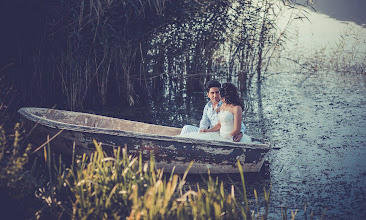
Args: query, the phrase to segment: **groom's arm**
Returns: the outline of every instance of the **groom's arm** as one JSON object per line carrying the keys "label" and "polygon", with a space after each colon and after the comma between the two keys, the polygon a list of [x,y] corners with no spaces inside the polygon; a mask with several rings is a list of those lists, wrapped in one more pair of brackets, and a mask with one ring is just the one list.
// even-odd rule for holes
{"label": "groom's arm", "polygon": [[241,123],[241,131],[240,132],[244,134],[246,130],[245,126],[244,125],[242,121]]}
{"label": "groom's arm", "polygon": [[233,141],[235,142],[239,142],[243,136],[244,132],[245,134],[246,129],[244,125],[243,121],[241,121],[241,128],[240,133],[235,136],[234,135]]}
{"label": "groom's arm", "polygon": [[208,129],[211,123],[210,124],[210,120],[207,114],[208,108],[209,107],[208,104],[208,102],[205,106],[203,113],[202,118],[200,122],[199,130],[206,129]]}
{"label": "groom's arm", "polygon": [[218,124],[217,124],[209,129],[205,129],[199,131],[201,132],[215,132],[220,130],[221,126],[221,124],[219,120]]}
{"label": "groom's arm", "polygon": [[234,136],[233,140],[235,141],[233,142],[237,142],[240,141],[246,129],[242,121],[241,124],[241,128],[240,133],[235,136]]}

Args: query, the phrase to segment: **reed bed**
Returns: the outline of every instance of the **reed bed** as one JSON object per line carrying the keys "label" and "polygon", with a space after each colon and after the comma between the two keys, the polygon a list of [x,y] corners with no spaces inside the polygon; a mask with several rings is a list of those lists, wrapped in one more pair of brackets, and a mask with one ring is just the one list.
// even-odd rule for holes
{"label": "reed bed", "polygon": [[[160,95],[166,84],[174,84],[174,92],[202,90],[205,81],[213,78],[238,82],[238,86],[242,92],[250,88],[252,78],[256,76],[259,80],[265,76],[266,68],[272,56],[272,51],[281,46],[281,40],[276,39],[276,22],[279,5],[293,4],[293,1],[248,0],[242,1],[221,0],[203,1],[190,0],[186,1],[145,0],[141,1],[89,0],[76,1],[66,0],[57,0],[42,3],[41,7],[34,3],[33,8],[36,19],[30,21],[36,31],[32,34],[32,39],[28,39],[26,34],[19,36],[19,52],[16,63],[15,74],[11,74],[15,89],[22,92],[18,97],[21,102],[30,105],[56,106],[72,110],[81,110],[87,108],[121,105],[134,105],[145,102],[144,97]],[[32,49],[22,51],[23,47]],[[27,46],[30,41],[33,45]]]}

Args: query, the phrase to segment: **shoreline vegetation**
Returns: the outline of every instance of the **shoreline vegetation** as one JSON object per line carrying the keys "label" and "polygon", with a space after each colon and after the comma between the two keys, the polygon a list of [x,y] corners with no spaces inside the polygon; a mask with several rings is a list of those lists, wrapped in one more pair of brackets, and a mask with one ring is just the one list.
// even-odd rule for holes
{"label": "shoreline vegetation", "polygon": [[[46,145],[38,154],[31,153],[31,147],[22,148],[23,140],[27,137],[21,135],[20,124],[16,124],[14,135],[6,136],[5,131],[1,128],[0,145],[0,161],[1,165],[0,176],[1,181],[0,189],[2,202],[7,205],[1,207],[8,216],[33,219],[166,219],[295,219],[298,210],[289,210],[281,207],[281,213],[278,217],[271,213],[270,202],[271,189],[263,189],[263,198],[259,198],[256,190],[254,190],[255,201],[248,201],[244,175],[239,162],[241,185],[234,184],[229,187],[224,187],[224,183],[217,178],[213,178],[209,173],[203,185],[187,183],[188,168],[183,176],[155,169],[153,156],[147,161],[142,161],[141,156],[134,157],[127,154],[126,149],[119,147],[114,150],[114,157],[109,157],[103,152],[101,144],[94,142],[96,151],[90,155],[86,155],[64,159],[52,153],[50,144]],[[310,219],[315,219],[314,212],[306,213],[305,205],[305,214]],[[325,211],[320,215],[320,219],[325,218]],[[22,214],[19,214],[19,210],[23,210]]]}
{"label": "shoreline vegetation", "polygon": [[[268,65],[276,59],[288,59],[289,55],[282,52],[281,46],[289,37],[286,32],[276,33],[276,15],[273,2],[265,0],[251,1],[243,1],[239,4],[231,4],[232,1],[179,1],[172,5],[170,1],[159,0],[141,1],[137,6],[133,0],[123,1],[106,0],[96,1],[73,1],[63,0],[48,2],[45,6],[27,2],[29,10],[17,10],[25,6],[13,3],[10,12],[27,21],[9,24],[19,28],[5,33],[9,40],[5,49],[8,57],[0,60],[0,195],[2,205],[0,211],[5,216],[11,216],[15,219],[116,219],[124,218],[137,219],[283,219],[296,219],[299,211],[278,207],[279,211],[274,213],[270,203],[271,189],[263,189],[263,198],[259,197],[260,191],[254,191],[255,199],[248,202],[244,176],[241,171],[242,184],[224,188],[222,181],[209,175],[204,185],[188,184],[185,175],[166,174],[154,168],[154,157],[147,163],[136,157],[127,154],[124,148],[117,148],[114,157],[106,157],[99,143],[95,143],[96,149],[95,154],[78,158],[61,158],[51,153],[52,146],[47,145],[38,152],[33,154],[19,123],[12,132],[11,128],[18,119],[17,108],[27,106],[56,107],[71,110],[78,110],[118,105],[131,106],[144,102],[143,97],[164,97],[165,87],[170,87],[169,96],[182,96],[182,92],[201,91],[205,81],[219,77],[224,80],[235,80],[244,96],[251,86],[252,79],[260,82],[265,76]],[[288,62],[298,64],[298,73],[319,73],[322,69],[365,74],[365,58],[357,44],[348,45],[349,41],[342,36],[338,47],[330,55],[321,48],[311,57],[296,57]],[[305,205],[303,215],[309,219],[325,219],[326,209],[321,213],[312,213]],[[296,1],[290,0],[278,1],[291,8]],[[358,33],[351,32],[351,36],[360,41]],[[301,13],[293,19],[307,19]]]}

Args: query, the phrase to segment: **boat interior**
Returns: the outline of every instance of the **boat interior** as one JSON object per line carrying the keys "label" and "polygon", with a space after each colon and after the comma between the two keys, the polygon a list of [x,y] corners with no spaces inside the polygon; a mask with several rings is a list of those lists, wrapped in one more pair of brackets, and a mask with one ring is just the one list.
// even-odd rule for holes
{"label": "boat interior", "polygon": [[44,119],[56,122],[60,122],[66,124],[81,126],[92,127],[102,129],[107,129],[123,131],[142,133],[153,134],[160,135],[173,136],[180,134],[181,128],[170,127],[145,123],[115,118],[104,116],[85,113],[67,111],[50,109],[34,108],[30,113],[40,117]]}

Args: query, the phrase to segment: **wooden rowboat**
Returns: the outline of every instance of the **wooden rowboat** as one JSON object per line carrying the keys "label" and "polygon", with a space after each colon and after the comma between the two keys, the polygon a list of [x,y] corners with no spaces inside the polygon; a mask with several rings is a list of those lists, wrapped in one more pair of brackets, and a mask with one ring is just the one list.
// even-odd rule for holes
{"label": "wooden rowboat", "polygon": [[127,153],[138,156],[141,151],[144,160],[148,160],[153,152],[157,168],[164,168],[165,171],[171,171],[175,166],[175,173],[184,173],[190,162],[195,161],[189,173],[208,173],[208,167],[211,173],[235,173],[239,172],[236,161],[240,160],[243,166],[245,172],[259,172],[266,157],[271,147],[268,141],[257,139],[253,140],[261,143],[241,143],[218,141],[211,141],[194,139],[182,137],[177,137],[181,130],[180,128],[169,127],[103,116],[85,113],[41,108],[19,108],[25,128],[30,132],[29,138],[34,144],[39,146],[47,140],[47,136],[52,137],[58,134],[50,143],[54,151],[68,155],[72,154],[73,145],[75,142],[75,150],[76,154],[91,153],[95,151],[95,147],[93,143],[93,139],[102,143],[103,150],[108,153],[112,153],[114,148],[120,146],[122,147],[127,146]]}

